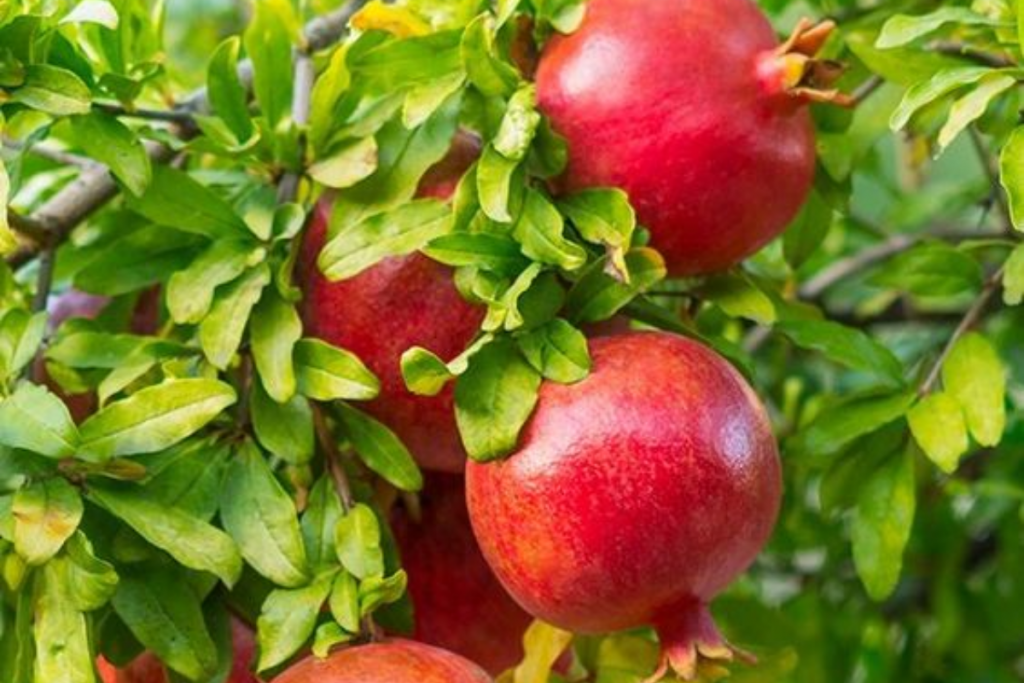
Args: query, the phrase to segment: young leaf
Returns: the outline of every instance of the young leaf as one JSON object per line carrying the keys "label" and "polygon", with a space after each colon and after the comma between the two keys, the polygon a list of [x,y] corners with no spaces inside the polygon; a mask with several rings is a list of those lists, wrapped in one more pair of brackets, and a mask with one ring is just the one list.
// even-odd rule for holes
{"label": "young leaf", "polygon": [[486,96],[507,96],[512,94],[520,81],[518,74],[511,65],[501,60],[496,53],[494,41],[495,21],[488,13],[481,13],[465,30],[462,38],[461,49],[462,62],[471,84]]}
{"label": "young leaf", "polygon": [[134,196],[140,196],[145,192],[152,178],[152,171],[149,156],[140,139],[115,117],[99,111],[94,111],[87,115],[70,118],[72,132],[75,142],[92,158],[106,165]]}
{"label": "young leaf", "polygon": [[93,665],[87,623],[84,615],[74,606],[69,594],[70,587],[66,559],[47,563],[40,575],[34,600],[34,616],[33,634],[36,648],[35,681],[51,683],[93,683],[92,669]]}
{"label": "young leaf", "polygon": [[0,376],[11,377],[17,375],[30,363],[35,356],[43,340],[46,329],[47,316],[44,312],[33,315],[24,309],[12,308],[0,320]]}
{"label": "young leaf", "polygon": [[302,516],[300,524],[310,565],[317,574],[327,567],[336,566],[337,560],[334,536],[338,521],[344,515],[341,502],[330,476],[325,474],[319,478],[310,491],[306,509]]}
{"label": "young leaf", "polygon": [[241,44],[240,38],[234,36],[225,40],[218,46],[210,60],[207,72],[207,86],[210,104],[215,114],[221,118],[239,142],[248,141],[252,136],[254,129],[248,108],[248,95],[238,76],[238,61]]}
{"label": "young leaf", "polygon": [[583,248],[564,237],[564,221],[557,209],[538,191],[531,188],[526,191],[523,208],[513,230],[514,236],[520,243],[524,254],[536,261],[557,266],[568,271],[577,270],[585,265],[587,260],[587,253]]}
{"label": "young leaf", "polygon": [[797,435],[793,443],[793,449],[814,459],[832,455],[857,438],[871,433],[905,416],[917,396],[912,391],[892,394],[857,397],[844,401],[825,411]]}
{"label": "young leaf", "polygon": [[423,485],[423,477],[411,455],[399,438],[386,426],[362,412],[340,402],[336,407],[336,414],[348,437],[366,465],[396,487],[406,491],[419,491]]}
{"label": "young leaf", "polygon": [[370,400],[376,397],[380,390],[380,382],[372,372],[352,353],[315,339],[303,339],[298,342],[295,349],[295,358],[298,387],[301,394],[317,401],[348,400]]}
{"label": "young leaf", "polygon": [[853,555],[857,571],[869,594],[876,601],[884,600],[895,588],[901,572],[903,552],[910,535],[915,509],[915,484],[913,451],[909,449],[889,459],[873,476],[860,493],[853,520],[852,529]]}
{"label": "young leaf", "polygon": [[87,498],[120,519],[153,545],[167,552],[185,567],[213,574],[228,586],[234,585],[242,572],[242,559],[234,543],[227,534],[203,521],[175,507],[168,507],[159,500],[155,500],[142,489],[96,481],[91,484],[87,494]]}
{"label": "young leaf", "polygon": [[327,67],[319,76],[312,91],[311,100],[309,134],[310,145],[313,150],[320,150],[326,148],[330,135],[338,124],[335,108],[338,102],[349,87],[351,79],[347,64],[348,46],[342,45],[333,52]]}
{"label": "young leaf", "polygon": [[266,255],[265,249],[254,245],[247,240],[228,239],[215,242],[186,268],[173,274],[167,286],[167,299],[168,309],[174,322],[180,325],[197,324],[208,314],[217,288],[236,280],[248,268],[253,267],[262,262]]}
{"label": "young leaf", "polygon": [[340,519],[336,528],[335,541],[338,558],[346,569],[359,579],[382,575],[384,571],[384,560],[381,545],[381,536],[380,523],[372,510],[364,504],[358,502],[346,515]]}
{"label": "young leaf", "polygon": [[942,242],[929,242],[917,246],[888,261],[882,269],[871,277],[870,283],[922,296],[949,296],[977,290],[983,285],[984,273],[978,261],[962,251]]}
{"label": "young leaf", "polygon": [[24,383],[19,386],[12,395],[0,403],[0,445],[25,450],[56,459],[73,457],[80,442],[79,433],[65,404],[45,387]]}
{"label": "young leaf", "polygon": [[943,384],[947,393],[958,401],[963,409],[968,428],[980,445],[993,448],[1001,441],[1006,423],[1006,399],[1007,373],[997,352],[990,342],[978,334],[972,333],[965,336],[956,344],[943,366],[942,372]]}
{"label": "young leaf", "polygon": [[525,655],[524,659],[513,671],[511,683],[533,683],[537,681],[547,681],[555,664],[572,642],[574,635],[538,620],[534,620],[523,636]]}
{"label": "young leaf", "polygon": [[253,310],[271,279],[270,267],[264,263],[251,270],[218,294],[210,311],[199,326],[200,343],[207,358],[218,369],[225,370],[240,347],[250,316]]}
{"label": "young leaf", "polygon": [[55,478],[36,482],[15,492],[11,510],[14,517],[14,548],[29,566],[43,565],[56,555],[79,526],[84,512],[82,501],[76,489],[63,478]]}
{"label": "young leaf", "polygon": [[81,531],[72,535],[65,546],[67,562],[69,596],[76,609],[83,611],[94,611],[106,605],[112,599],[120,579],[113,566],[95,555],[92,545]]}
{"label": "young leaf", "polygon": [[297,386],[293,360],[294,347],[302,336],[302,322],[294,305],[284,300],[274,288],[267,288],[253,312],[251,323],[251,340],[253,357],[262,385],[270,396],[278,403],[287,403],[295,394]]}
{"label": "young leaf", "polygon": [[217,651],[204,619],[200,602],[195,593],[183,584],[184,576],[180,570],[168,567],[144,565],[123,570],[121,581],[113,599],[114,610],[141,644],[160,658],[168,667],[192,680],[200,680],[213,674],[217,667]]}
{"label": "young leaf", "polygon": [[732,317],[741,317],[763,325],[772,325],[777,319],[775,307],[771,299],[747,277],[741,273],[727,273],[708,278],[701,290],[702,295]]}
{"label": "young leaf", "polygon": [[1019,231],[1024,231],[1024,125],[1015,129],[1004,146],[1000,156],[1000,181],[1008,197],[1014,227]]}
{"label": "young leaf", "polygon": [[271,398],[261,386],[254,386],[251,407],[251,417],[256,436],[262,446],[274,455],[293,465],[305,465],[312,459],[314,452],[314,428],[312,412],[308,399],[301,396],[294,396],[285,403],[278,403]]}
{"label": "young leaf", "polygon": [[457,424],[468,453],[476,461],[495,460],[508,454],[517,446],[520,432],[534,410],[541,381],[541,374],[525,360],[513,341],[505,339],[499,339],[480,350],[471,360],[468,369],[458,381],[455,392]]}
{"label": "young leaf", "polygon": [[253,63],[253,89],[262,114],[273,130],[290,112],[293,92],[292,53],[293,32],[288,29],[295,24],[295,11],[289,0],[260,0],[254,4],[253,18],[244,35],[244,42],[247,54]]}
{"label": "young leaf", "polygon": [[[0,210],[0,245],[0,256],[6,256],[16,250],[19,243],[18,239],[9,224],[7,208],[10,200],[10,179],[6,167],[2,158],[0,158]],[[2,126],[0,126],[0,132],[2,132]]]}
{"label": "young leaf", "polygon": [[831,360],[852,369],[868,373],[878,378],[885,386],[898,387],[904,385],[902,365],[889,349],[859,330],[829,321],[809,320],[794,320],[778,322],[776,329],[799,347],[823,354]]}
{"label": "young leaf", "polygon": [[113,31],[117,29],[119,24],[119,16],[116,8],[106,0],[83,0],[80,4],[76,5],[69,13],[60,20],[59,24],[88,23],[94,23],[105,27]]}
{"label": "young leaf", "polygon": [[958,467],[961,458],[969,448],[968,432],[963,410],[957,400],[944,393],[935,393],[925,398],[908,412],[907,418],[912,434],[924,453],[945,473],[952,474]]}
{"label": "young leaf", "polygon": [[981,80],[976,88],[966,95],[956,101],[952,106],[948,120],[940,132],[938,138],[940,153],[946,149],[966,128],[979,119],[990,109],[993,101],[1018,83],[1017,77],[996,73]]}
{"label": "young leaf", "polygon": [[226,476],[221,499],[220,515],[225,529],[235,541],[247,563],[277,586],[293,588],[307,584],[310,578],[307,560],[295,504],[273,474],[262,454],[251,442],[246,442],[238,450]]}
{"label": "young leaf", "polygon": [[423,396],[435,396],[441,392],[446,384],[456,376],[444,361],[428,350],[418,347],[414,347],[405,351],[401,358],[401,369],[404,381],[407,387],[412,393]]}
{"label": "young leaf", "polygon": [[330,608],[333,616],[340,626],[350,633],[360,633],[360,616],[359,585],[355,578],[350,572],[343,570],[336,576],[329,599]]}
{"label": "young leaf", "polygon": [[226,201],[182,171],[166,166],[158,165],[153,168],[153,177],[148,189],[140,198],[129,197],[127,203],[130,209],[159,225],[173,228],[183,232],[201,235],[214,239],[248,237],[250,233],[245,224]]}
{"label": "young leaf", "polygon": [[11,100],[53,116],[66,116],[87,114],[90,110],[91,93],[87,85],[72,71],[46,64],[32,64],[25,67],[25,79],[23,85],[11,93]]}
{"label": "young leaf", "polygon": [[592,243],[618,249],[628,248],[636,227],[636,215],[625,192],[618,189],[590,189],[570,195],[559,201],[558,206],[573,223],[585,240]]}
{"label": "young leaf", "polygon": [[431,241],[423,251],[429,257],[441,263],[454,267],[470,266],[483,269],[507,276],[515,276],[529,265],[529,261],[524,257],[519,244],[507,236],[484,233],[456,233],[436,238]]}
{"label": "young leaf", "polygon": [[484,151],[476,169],[477,187],[481,208],[488,217],[499,223],[510,223],[513,218],[509,206],[513,189],[513,179],[519,166],[519,162],[507,158],[501,154],[492,146],[487,146]]}
{"label": "young leaf", "polygon": [[258,668],[261,671],[278,666],[297,653],[313,634],[320,611],[331,590],[333,576],[329,574],[304,587],[295,589],[276,589],[270,592],[263,604],[258,622],[258,641],[260,654]]}
{"label": "young leaf", "polygon": [[919,83],[908,90],[903,100],[891,117],[890,126],[894,132],[901,130],[909,123],[913,116],[926,106],[955,91],[977,82],[994,72],[990,67],[956,67],[941,71],[933,76],[930,80]]}
{"label": "young leaf", "polygon": [[378,149],[376,140],[372,137],[367,137],[346,144],[310,166],[308,170],[309,176],[326,187],[337,189],[348,188],[368,177],[377,169]]}
{"label": "young leaf", "polygon": [[494,149],[500,154],[511,161],[520,161],[525,158],[531,146],[542,116],[536,111],[536,85],[526,84],[518,89],[510,100],[493,143]]}
{"label": "young leaf", "polygon": [[884,25],[876,43],[879,49],[889,49],[905,45],[936,31],[945,25],[951,23],[960,26],[988,26],[995,27],[1006,26],[1006,22],[979,13],[965,7],[945,7],[927,14],[913,16],[902,14],[893,15]]}
{"label": "young leaf", "polygon": [[663,258],[654,249],[638,248],[626,253],[625,262],[630,278],[628,284],[610,276],[607,272],[611,258],[606,257],[588,267],[569,293],[566,306],[570,314],[568,318],[570,322],[577,323],[597,322],[611,318],[640,294],[645,292],[665,278],[667,272]]}
{"label": "young leaf", "polygon": [[518,339],[519,346],[528,362],[547,379],[564,384],[571,384],[585,379],[590,374],[591,360],[585,335],[565,320],[556,319]]}
{"label": "young leaf", "polygon": [[215,380],[201,379],[178,379],[141,390],[129,398],[111,404],[85,421],[81,427],[82,455],[94,461],[102,461],[121,456],[156,452],[170,447],[198,431],[236,401],[236,394],[229,385]]}
{"label": "young leaf", "polygon": [[399,570],[394,574],[388,577],[372,576],[361,582],[359,586],[359,610],[362,615],[367,615],[384,605],[394,603],[401,599],[406,590],[408,583],[408,577],[405,571]]}
{"label": "young leaf", "polygon": [[1024,245],[1019,245],[1014,250],[1006,263],[1003,283],[1004,289],[1004,302],[1009,306],[1018,306],[1024,299]]}

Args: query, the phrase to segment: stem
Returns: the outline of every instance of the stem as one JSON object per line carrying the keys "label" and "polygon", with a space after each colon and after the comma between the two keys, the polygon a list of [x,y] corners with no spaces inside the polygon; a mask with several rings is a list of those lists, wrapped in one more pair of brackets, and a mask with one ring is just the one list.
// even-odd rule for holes
{"label": "stem", "polygon": [[344,469],[341,456],[323,412],[322,408],[319,404],[313,403],[312,408],[315,429],[318,441],[324,453],[327,469],[332,479],[346,515],[355,503],[347,475]]}
{"label": "stem", "polygon": [[883,86],[885,82],[882,77],[875,75],[869,78],[856,88],[851,95],[852,102],[854,106],[860,105]]}
{"label": "stem", "polygon": [[800,297],[804,299],[817,299],[827,290],[845,279],[893,256],[907,249],[920,241],[923,236],[909,235],[897,235],[882,243],[868,248],[850,257],[841,260],[835,263],[804,284],[800,289]]}
{"label": "stem", "polygon": [[141,108],[130,109],[118,104],[104,103],[94,103],[94,108],[119,117],[135,118],[143,120],[171,123],[183,126],[187,128],[195,128],[196,124],[193,115],[189,111],[177,109],[171,110],[157,110]]}
{"label": "stem", "polygon": [[976,128],[972,125],[969,129],[970,139],[992,189],[992,197],[999,210],[1008,231],[1013,232],[1013,222],[1010,208],[1003,193],[998,171],[992,165],[989,152]]}
{"label": "stem", "polygon": [[[311,106],[311,95],[316,76],[315,69],[312,59],[307,53],[299,51],[295,54],[292,117],[295,124],[304,128],[308,123]],[[278,187],[278,203],[285,203],[294,201],[298,193],[299,182],[301,177],[298,172],[290,171],[283,176]]]}
{"label": "stem", "polygon": [[18,141],[5,139],[3,143],[4,148],[38,157],[62,165],[73,166],[85,169],[98,165],[95,161],[63,150],[41,144],[27,145]]}
{"label": "stem", "polygon": [[979,50],[963,43],[955,41],[936,41],[930,46],[933,51],[946,55],[963,58],[981,65],[996,68],[1007,68],[1016,66],[1015,62],[1007,57]]}
{"label": "stem", "polygon": [[24,236],[29,238],[38,244],[44,244],[48,241],[49,236],[44,226],[29,218],[25,217],[11,209],[8,209],[8,223],[12,229]]}

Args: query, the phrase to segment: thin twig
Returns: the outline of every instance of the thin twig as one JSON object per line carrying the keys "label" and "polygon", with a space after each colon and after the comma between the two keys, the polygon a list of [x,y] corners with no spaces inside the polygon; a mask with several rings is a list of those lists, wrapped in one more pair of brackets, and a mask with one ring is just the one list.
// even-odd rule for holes
{"label": "thin twig", "polygon": [[44,226],[32,219],[26,217],[17,212],[9,208],[7,210],[8,223],[12,229],[39,244],[44,244],[48,238],[48,234]]}
{"label": "thin twig", "polygon": [[342,457],[320,405],[313,403],[312,411],[317,439],[324,454],[326,466],[342,504],[343,510],[347,513],[351,510],[355,503],[350,484],[342,462]]}
{"label": "thin twig", "polygon": [[1017,66],[1013,60],[1005,56],[983,51],[960,42],[952,41],[935,41],[929,46],[931,50],[940,54],[962,58],[976,63],[980,65],[996,68],[1007,68]]}
{"label": "thin twig", "polygon": [[999,291],[1005,272],[1005,268],[1001,268],[988,279],[981,293],[972,306],[967,311],[938,358],[920,388],[919,395],[924,396],[929,394],[935,389],[946,361],[961,338],[979,323],[993,297]]}
{"label": "thin twig", "polygon": [[49,246],[42,251],[39,260],[39,268],[37,278],[37,285],[32,304],[32,311],[39,312],[46,310],[53,281],[53,275],[56,258],[55,257],[55,246]]}
{"label": "thin twig", "polygon": [[892,237],[886,241],[868,248],[852,256],[836,262],[808,281],[800,289],[800,298],[807,300],[817,299],[826,291],[843,280],[891,257],[909,248],[921,240],[923,236],[900,234]]}
{"label": "thin twig", "polygon": [[1008,230],[1013,231],[1013,221],[1010,208],[1003,191],[998,172],[993,166],[989,152],[976,128],[972,125],[969,129],[970,139],[992,189],[992,198],[998,208]]}
{"label": "thin twig", "polygon": [[98,165],[95,161],[60,149],[40,144],[26,145],[19,141],[4,139],[3,144],[4,148],[33,156],[62,165],[83,168],[89,168]]}
{"label": "thin twig", "polygon": [[[292,118],[296,125],[303,127],[308,123],[311,107],[311,97],[316,75],[312,58],[304,52],[298,50],[295,55]],[[294,201],[298,193],[299,183],[301,176],[298,172],[290,171],[281,178],[278,189],[278,203],[285,203]]]}
{"label": "thin twig", "polygon": [[102,103],[93,103],[94,108],[115,116],[121,117],[134,118],[142,120],[171,123],[190,128],[196,127],[194,116],[191,112],[179,109],[159,110],[140,108],[127,108],[120,104]]}
{"label": "thin twig", "polygon": [[851,95],[851,99],[855,106],[860,105],[883,86],[885,81],[881,76],[873,75],[858,86]]}

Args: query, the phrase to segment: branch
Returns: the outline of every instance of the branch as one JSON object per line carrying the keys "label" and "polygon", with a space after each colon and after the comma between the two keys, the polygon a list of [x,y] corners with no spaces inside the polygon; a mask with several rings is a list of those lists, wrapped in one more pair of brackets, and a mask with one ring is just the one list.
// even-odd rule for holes
{"label": "branch", "polygon": [[852,256],[836,262],[808,281],[800,289],[800,298],[812,300],[817,299],[827,290],[849,277],[902,252],[920,241],[924,236],[900,234],[892,237],[886,241],[868,248]]}
{"label": "branch", "polygon": [[83,168],[89,168],[97,165],[96,161],[58,149],[40,144],[26,145],[18,141],[5,139],[2,145],[8,149],[29,154],[58,164]]}
{"label": "branch", "polygon": [[196,123],[192,113],[183,109],[159,110],[134,108],[130,109],[118,104],[104,103],[94,103],[93,108],[120,117],[136,118],[143,120],[163,122],[176,124],[191,129],[196,128]]}
{"label": "branch", "polygon": [[936,41],[929,46],[936,53],[962,58],[983,66],[987,66],[995,68],[1006,68],[1015,67],[1016,63],[1011,59],[1002,55],[986,52],[957,41]]}
{"label": "branch", "polygon": [[973,146],[992,189],[992,197],[999,209],[1007,230],[1013,233],[1013,221],[1011,211],[1004,194],[998,172],[993,166],[989,152],[975,126],[969,126],[969,133]]}
{"label": "branch", "polygon": [[333,436],[324,416],[322,407],[318,404],[312,402],[312,411],[317,439],[324,453],[326,466],[342,504],[343,509],[346,514],[351,510],[355,503],[350,484],[341,459],[341,455],[334,440]]}
{"label": "branch", "polygon": [[[304,127],[308,122],[310,114],[312,92],[316,75],[314,63],[310,55],[300,50],[295,56],[292,119],[297,126]],[[301,175],[297,172],[292,171],[285,174],[280,181],[278,189],[278,203],[285,203],[294,201],[297,195]]]}
{"label": "branch", "polygon": [[34,220],[23,216],[11,208],[7,208],[8,225],[15,231],[39,244],[44,244],[48,238],[48,233],[44,227]]}

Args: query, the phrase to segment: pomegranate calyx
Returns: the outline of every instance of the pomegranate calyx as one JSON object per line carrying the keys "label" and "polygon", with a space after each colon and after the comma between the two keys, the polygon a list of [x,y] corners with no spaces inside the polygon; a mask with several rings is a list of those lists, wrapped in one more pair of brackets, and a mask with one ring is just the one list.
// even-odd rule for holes
{"label": "pomegranate calyx", "polygon": [[657,671],[643,683],[659,683],[669,672],[684,681],[715,680],[721,677],[724,671],[720,664],[739,660],[752,664],[756,661],[752,655],[732,646],[720,633],[706,604],[691,601],[675,607],[654,622],[662,648],[661,658]]}
{"label": "pomegranate calyx", "polygon": [[833,87],[847,70],[844,65],[834,60],[822,59],[816,57],[836,28],[836,24],[830,20],[816,23],[804,17],[797,25],[789,39],[776,49],[762,55],[758,65],[758,71],[761,81],[769,92],[786,94],[804,103],[824,103],[847,107],[855,104],[854,98]]}

